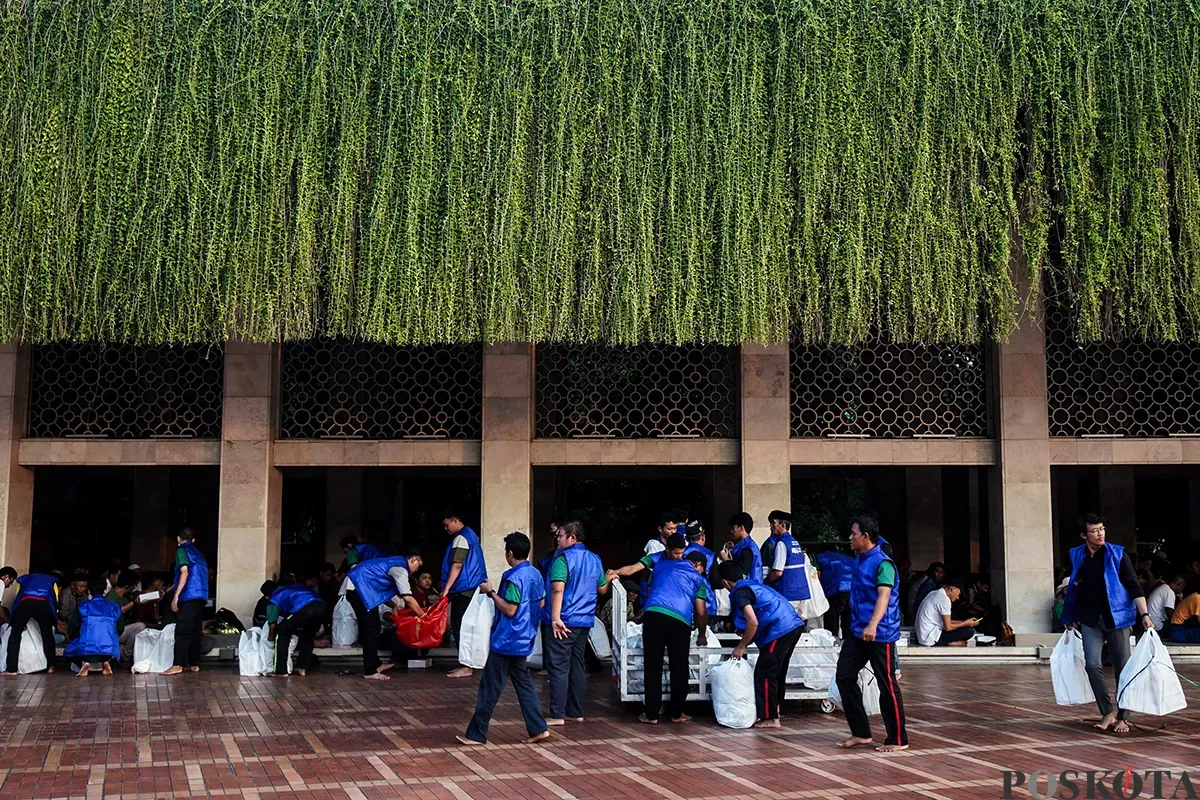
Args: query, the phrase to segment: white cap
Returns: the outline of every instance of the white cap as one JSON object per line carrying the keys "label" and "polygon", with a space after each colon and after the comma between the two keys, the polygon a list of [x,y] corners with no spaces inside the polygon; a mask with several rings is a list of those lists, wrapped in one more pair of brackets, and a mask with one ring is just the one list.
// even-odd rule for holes
{"label": "white cap", "polygon": [[136,564],[133,564],[129,565],[128,569],[132,571],[141,569],[141,565],[134,563]]}

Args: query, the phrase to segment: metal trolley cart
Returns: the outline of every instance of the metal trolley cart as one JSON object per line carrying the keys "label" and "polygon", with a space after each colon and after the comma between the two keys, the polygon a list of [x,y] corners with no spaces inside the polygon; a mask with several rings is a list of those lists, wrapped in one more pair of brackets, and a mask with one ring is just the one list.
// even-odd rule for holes
{"label": "metal trolley cart", "polygon": [[[823,713],[832,713],[834,706],[828,695],[828,684],[831,679],[840,647],[807,646],[797,647],[791,662],[784,697],[790,700],[811,700],[819,702]],[[644,700],[643,685],[643,650],[627,646],[627,594],[619,582],[614,581],[610,586],[614,595],[612,605],[612,660],[622,702],[639,702]],[[697,701],[710,700],[709,669],[728,659],[740,638],[738,634],[710,634],[708,646],[703,648],[693,646],[689,653],[689,689],[688,700]],[[758,649],[751,643],[746,654],[749,661],[756,658]],[[801,675],[820,686],[815,688],[802,682]],[[669,691],[664,687],[664,697],[669,696]],[[664,667],[664,681],[669,672]],[[814,680],[814,676],[821,676],[820,680]]]}

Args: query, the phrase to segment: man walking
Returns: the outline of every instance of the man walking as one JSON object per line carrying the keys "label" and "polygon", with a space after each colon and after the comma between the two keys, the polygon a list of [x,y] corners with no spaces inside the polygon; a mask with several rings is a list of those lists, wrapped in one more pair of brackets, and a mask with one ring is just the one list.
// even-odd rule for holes
{"label": "man walking", "polygon": [[831,549],[818,554],[817,559],[821,584],[830,606],[823,618],[823,626],[836,637],[841,638],[849,635],[849,599],[855,558]]}
{"label": "man walking", "polygon": [[[452,540],[444,556],[441,577],[443,587],[441,597],[449,597],[451,627],[456,645],[459,641],[462,619],[475,593],[477,587],[488,579],[484,557],[478,536],[471,528],[465,525],[459,512],[455,510],[447,510],[443,516],[443,527]],[[470,667],[461,666],[447,673],[450,678],[470,677],[474,672]]]}
{"label": "man walking", "polygon": [[587,674],[585,659],[588,637],[595,620],[598,594],[607,593],[608,582],[599,557],[584,546],[584,526],[577,520],[569,520],[556,533],[558,550],[545,579],[549,602],[544,615],[543,641],[545,650],[545,665],[549,675],[549,717],[546,724],[561,727],[566,721],[583,722],[583,701],[586,690]]}
{"label": "man walking", "polygon": [[1105,685],[1102,661],[1102,648],[1107,644],[1115,676],[1119,684],[1120,674],[1130,656],[1129,638],[1135,621],[1139,621],[1144,629],[1151,629],[1153,625],[1135,569],[1123,547],[1106,541],[1106,530],[1100,515],[1088,512],[1077,520],[1076,526],[1083,542],[1070,550],[1072,571],[1065,598],[1062,619],[1064,626],[1077,628],[1082,634],[1086,669],[1102,718],[1095,727],[1101,730],[1112,728],[1116,734],[1129,733],[1130,712],[1114,707]]}
{"label": "man walking", "polygon": [[901,692],[893,673],[893,659],[901,625],[897,588],[898,575],[895,564],[880,546],[877,523],[871,517],[860,517],[851,526],[850,545],[857,554],[851,589],[851,630],[843,640],[836,671],[836,680],[851,735],[838,746],[846,748],[873,744],[871,731],[858,682],[859,672],[869,663],[880,688],[880,703],[887,736],[884,744],[876,749],[881,752],[894,752],[909,749]]}
{"label": "man walking", "polygon": [[201,654],[200,644],[202,629],[202,615],[208,599],[209,573],[206,560],[194,543],[196,533],[190,528],[184,528],[178,534],[174,568],[175,578],[171,610],[177,615],[176,622],[174,650],[174,665],[163,674],[168,675],[179,675],[186,670],[198,673]]}
{"label": "man walking", "polygon": [[498,592],[485,580],[477,588],[492,600],[497,610],[492,629],[489,655],[482,673],[478,692],[476,709],[465,734],[456,736],[460,744],[478,746],[486,743],[490,720],[507,679],[512,679],[528,734],[525,743],[537,743],[551,736],[542,714],[526,661],[533,649],[545,597],[545,591],[542,576],[528,560],[531,547],[530,540],[523,533],[515,532],[505,537],[505,558],[510,567],[502,576]]}

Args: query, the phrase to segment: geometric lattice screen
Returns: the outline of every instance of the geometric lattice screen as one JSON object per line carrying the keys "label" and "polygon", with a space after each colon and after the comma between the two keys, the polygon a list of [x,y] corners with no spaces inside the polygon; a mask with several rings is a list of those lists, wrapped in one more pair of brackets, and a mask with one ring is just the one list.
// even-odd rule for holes
{"label": "geometric lattice screen", "polygon": [[220,438],[223,395],[223,347],[216,345],[156,346],[149,347],[93,344],[54,344],[32,348],[28,431],[30,437],[73,437],[138,438],[173,437]]}
{"label": "geometric lattice screen", "polygon": [[622,347],[548,344],[536,346],[536,400],[535,429],[537,438],[599,437],[610,438],[682,437],[731,438],[738,436],[738,350],[732,347],[648,345]]}
{"label": "geometric lattice screen", "polygon": [[985,437],[989,435],[986,346],[961,344],[929,346],[891,343],[876,335],[860,346],[815,346],[792,343],[790,354],[791,429],[793,437],[819,437],[837,434],[885,438],[930,436]]}
{"label": "geometric lattice screen", "polygon": [[1051,436],[1112,435],[1162,437],[1174,434],[1200,434],[1200,346],[1132,341],[1081,343],[1073,339],[1069,319],[1062,309],[1046,302],[1046,350],[1048,389],[1049,432]]}
{"label": "geometric lattice screen", "polygon": [[408,347],[326,340],[284,343],[282,351],[280,438],[313,439],[328,437],[350,437],[372,439],[429,438],[480,439],[482,431],[482,345],[466,344]]}

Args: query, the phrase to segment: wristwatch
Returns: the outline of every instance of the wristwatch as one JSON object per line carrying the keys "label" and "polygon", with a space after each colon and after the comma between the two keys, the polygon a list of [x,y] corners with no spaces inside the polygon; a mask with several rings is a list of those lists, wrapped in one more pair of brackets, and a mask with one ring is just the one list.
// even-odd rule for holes
{"label": "wristwatch", "polygon": [[494,596],[497,592],[493,589],[486,594],[486,596],[490,598]]}

